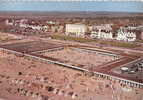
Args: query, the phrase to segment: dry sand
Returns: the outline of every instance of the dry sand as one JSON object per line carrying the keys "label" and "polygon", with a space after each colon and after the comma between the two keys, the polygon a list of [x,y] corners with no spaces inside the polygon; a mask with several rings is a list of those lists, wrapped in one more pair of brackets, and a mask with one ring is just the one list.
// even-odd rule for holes
{"label": "dry sand", "polygon": [[80,100],[142,100],[143,98],[143,90],[134,88],[131,88],[126,86],[122,86],[117,82],[99,78],[97,77],[92,77],[86,76],[81,72],[80,72],[60,66],[52,64],[43,63],[39,61],[34,60],[16,56],[14,54],[10,54],[1,51],[0,54],[0,91],[1,89],[0,96],[1,98],[5,98],[7,100],[40,100],[41,96],[43,95],[49,98],[45,100],[73,100],[71,99]]}

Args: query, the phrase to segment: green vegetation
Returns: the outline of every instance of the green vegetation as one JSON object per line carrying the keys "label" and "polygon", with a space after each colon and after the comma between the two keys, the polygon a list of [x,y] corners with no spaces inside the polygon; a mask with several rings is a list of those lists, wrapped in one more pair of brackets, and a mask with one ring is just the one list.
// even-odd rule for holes
{"label": "green vegetation", "polygon": [[140,46],[134,43],[135,42],[129,43],[125,42],[111,41],[107,41],[101,40],[103,41],[93,39],[89,39],[78,37],[74,37],[62,35],[51,35],[50,37],[53,39],[67,40],[72,41],[85,43],[86,42],[95,42],[100,44],[113,46],[118,47],[132,48],[133,48]]}
{"label": "green vegetation", "polygon": [[138,42],[143,43],[143,40],[139,40],[135,41]]}
{"label": "green vegetation", "polygon": [[121,42],[115,41],[102,41],[98,42],[101,44],[108,45],[118,47],[132,48],[134,48],[140,46],[134,43]]}
{"label": "green vegetation", "polygon": [[98,40],[89,39],[78,37],[74,37],[62,35],[53,35],[49,36],[53,39],[55,39],[66,40],[78,42],[83,42],[81,43],[86,42],[96,42]]}

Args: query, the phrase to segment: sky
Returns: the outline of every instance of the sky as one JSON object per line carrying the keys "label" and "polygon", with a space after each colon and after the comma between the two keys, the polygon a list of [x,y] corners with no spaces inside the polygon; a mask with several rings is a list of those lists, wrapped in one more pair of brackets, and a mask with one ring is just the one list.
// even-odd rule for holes
{"label": "sky", "polygon": [[37,1],[27,1],[21,0],[23,1],[17,0],[17,2],[8,0],[0,0],[0,11],[103,11],[120,12],[142,12],[143,14],[143,2],[139,1]]}

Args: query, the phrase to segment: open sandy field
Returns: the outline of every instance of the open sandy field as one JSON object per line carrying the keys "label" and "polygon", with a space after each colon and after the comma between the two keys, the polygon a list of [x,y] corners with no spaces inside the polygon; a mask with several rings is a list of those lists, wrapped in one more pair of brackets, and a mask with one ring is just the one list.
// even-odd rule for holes
{"label": "open sandy field", "polygon": [[73,65],[88,69],[93,69],[100,65],[106,64],[107,63],[118,59],[118,57],[110,56],[108,54],[104,54],[94,51],[96,52],[91,52],[90,50],[90,52],[83,50],[85,49],[72,48],[68,47],[70,48],[64,48],[59,50],[53,51],[55,50],[51,51],[47,51],[40,53],[40,55],[48,57],[57,59],[64,62],[65,63],[71,65]]}
{"label": "open sandy field", "polygon": [[118,82],[99,78],[94,76],[94,77],[85,76],[82,72],[77,71],[60,66],[52,64],[49,64],[35,60],[25,57],[24,57],[1,51],[0,52],[0,65],[1,63],[0,70],[0,88],[1,92],[0,93],[0,97],[5,99],[6,100],[74,100],[72,99],[79,100],[142,100],[143,90],[141,89],[131,88],[127,86],[121,86]]}
{"label": "open sandy field", "polygon": [[0,42],[3,42],[13,40],[21,39],[21,38],[15,35],[7,33],[0,32]]}

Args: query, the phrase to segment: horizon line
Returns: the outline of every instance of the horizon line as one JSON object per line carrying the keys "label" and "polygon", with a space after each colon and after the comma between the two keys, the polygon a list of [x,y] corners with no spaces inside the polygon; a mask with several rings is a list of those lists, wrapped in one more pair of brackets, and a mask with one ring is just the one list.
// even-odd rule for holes
{"label": "horizon line", "polygon": [[86,12],[88,13],[89,12],[97,13],[95,12],[108,13],[143,13],[143,10],[142,12],[138,11],[90,11],[82,10],[84,11],[80,10],[82,11],[78,10],[80,11],[75,10],[75,11],[74,10],[68,11],[64,10],[66,11],[62,10],[55,10],[51,11],[53,10],[49,11],[35,10],[0,10],[0,12],[83,12],[87,13]]}

